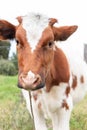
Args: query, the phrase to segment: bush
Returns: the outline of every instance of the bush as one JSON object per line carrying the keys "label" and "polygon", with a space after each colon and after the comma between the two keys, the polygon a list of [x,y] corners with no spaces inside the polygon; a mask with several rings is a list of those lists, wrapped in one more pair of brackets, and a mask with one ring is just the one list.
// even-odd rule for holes
{"label": "bush", "polygon": [[11,61],[3,59],[0,59],[0,74],[5,75],[16,75],[17,74],[17,70],[16,70],[15,66]]}
{"label": "bush", "polygon": [[13,53],[12,58],[11,56],[11,61],[14,65],[18,73],[18,63],[17,54]]}
{"label": "bush", "polygon": [[8,59],[10,49],[10,45],[11,46],[9,41],[0,41],[0,57],[5,58],[3,59]]}

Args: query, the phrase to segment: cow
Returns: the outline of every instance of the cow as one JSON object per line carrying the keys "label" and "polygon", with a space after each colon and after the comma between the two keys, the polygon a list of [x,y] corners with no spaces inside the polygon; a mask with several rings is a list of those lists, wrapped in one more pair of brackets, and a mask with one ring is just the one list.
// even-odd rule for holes
{"label": "cow", "polygon": [[26,15],[17,17],[18,23],[18,25],[15,25],[5,20],[1,19],[0,22],[0,40],[10,40],[15,39],[16,43],[18,59],[18,65],[19,69],[18,76],[18,87],[21,88],[27,104],[27,107],[31,114],[31,112],[29,98],[29,92],[31,92],[31,97],[33,112],[34,116],[35,130],[46,130],[48,129],[46,125],[45,119],[49,117],[52,121],[52,126],[53,130],[70,130],[69,126],[70,116],[73,108],[73,104],[77,103],[84,98],[85,95],[87,91],[87,67],[86,63],[82,60],[80,61],[73,58],[73,60],[72,61],[73,54],[68,57],[66,55],[64,51],[59,47],[58,46],[58,42],[67,40],[77,29],[78,27],[77,25],[67,26],[61,26],[57,27],[53,25],[58,22],[58,20],[54,18],[50,18],[47,16],[37,13],[29,13]]}

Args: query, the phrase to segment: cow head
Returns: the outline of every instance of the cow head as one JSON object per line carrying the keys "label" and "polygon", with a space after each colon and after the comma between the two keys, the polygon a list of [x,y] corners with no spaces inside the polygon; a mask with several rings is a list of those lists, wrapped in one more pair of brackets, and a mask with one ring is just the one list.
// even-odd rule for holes
{"label": "cow head", "polygon": [[54,53],[56,49],[55,45],[55,41],[62,41],[66,40],[69,36],[75,32],[77,28],[77,26],[70,26],[56,27],[52,26],[58,21],[55,19],[46,17],[42,15],[36,14],[29,14],[29,15],[17,17],[19,24],[20,25],[16,26],[4,20],[0,20],[0,38],[1,40],[5,40],[10,39],[8,40],[15,39],[17,43],[18,65],[19,67],[18,82],[18,86],[27,90],[35,90],[41,88],[45,86],[45,81],[50,69],[50,67],[54,59]]}

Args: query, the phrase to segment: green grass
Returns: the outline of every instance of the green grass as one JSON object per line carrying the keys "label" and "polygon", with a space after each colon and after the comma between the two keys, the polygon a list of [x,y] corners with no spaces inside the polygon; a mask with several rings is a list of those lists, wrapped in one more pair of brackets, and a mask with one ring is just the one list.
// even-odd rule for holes
{"label": "green grass", "polygon": [[70,122],[71,130],[87,130],[87,94],[84,99],[78,104],[75,106],[71,115],[71,121]]}
{"label": "green grass", "polygon": [[26,108],[26,105],[21,93],[21,91],[17,86],[17,76],[9,77],[11,76],[0,76],[0,130],[32,130],[32,121]]}
{"label": "green grass", "polygon": [[[29,115],[27,108],[26,110],[26,105],[21,93],[21,91],[17,86],[17,76],[9,77],[11,76],[0,76],[0,130],[33,130],[33,125],[32,120]],[[87,130],[87,96],[85,96],[84,100],[82,100],[79,104],[74,107],[71,117],[70,124],[70,130]],[[51,126],[52,126],[50,121],[47,121],[47,122],[49,129],[50,130],[52,130]]]}
{"label": "green grass", "polygon": [[[0,103],[3,102],[7,101],[6,102],[8,101],[6,100],[10,100],[14,101],[12,100],[16,101],[18,99],[18,95],[20,90],[18,89],[16,83],[17,85],[17,76],[13,77],[7,76],[0,76]],[[1,101],[1,99],[2,99],[2,100]]]}

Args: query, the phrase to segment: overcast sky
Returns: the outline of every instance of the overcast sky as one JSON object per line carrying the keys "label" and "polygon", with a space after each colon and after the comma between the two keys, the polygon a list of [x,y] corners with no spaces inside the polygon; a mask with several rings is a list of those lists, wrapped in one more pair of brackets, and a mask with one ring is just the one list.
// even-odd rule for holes
{"label": "overcast sky", "polygon": [[87,43],[87,11],[87,0],[0,0],[0,18],[3,19],[9,20],[11,22],[15,24],[17,24],[17,22],[15,18],[20,15],[24,15],[28,13],[29,12],[37,12],[45,14],[50,17],[52,17],[57,18],[59,22],[58,25],[78,25],[78,28],[77,32],[67,41],[75,44],[79,47],[78,43],[79,44],[83,43]]}

